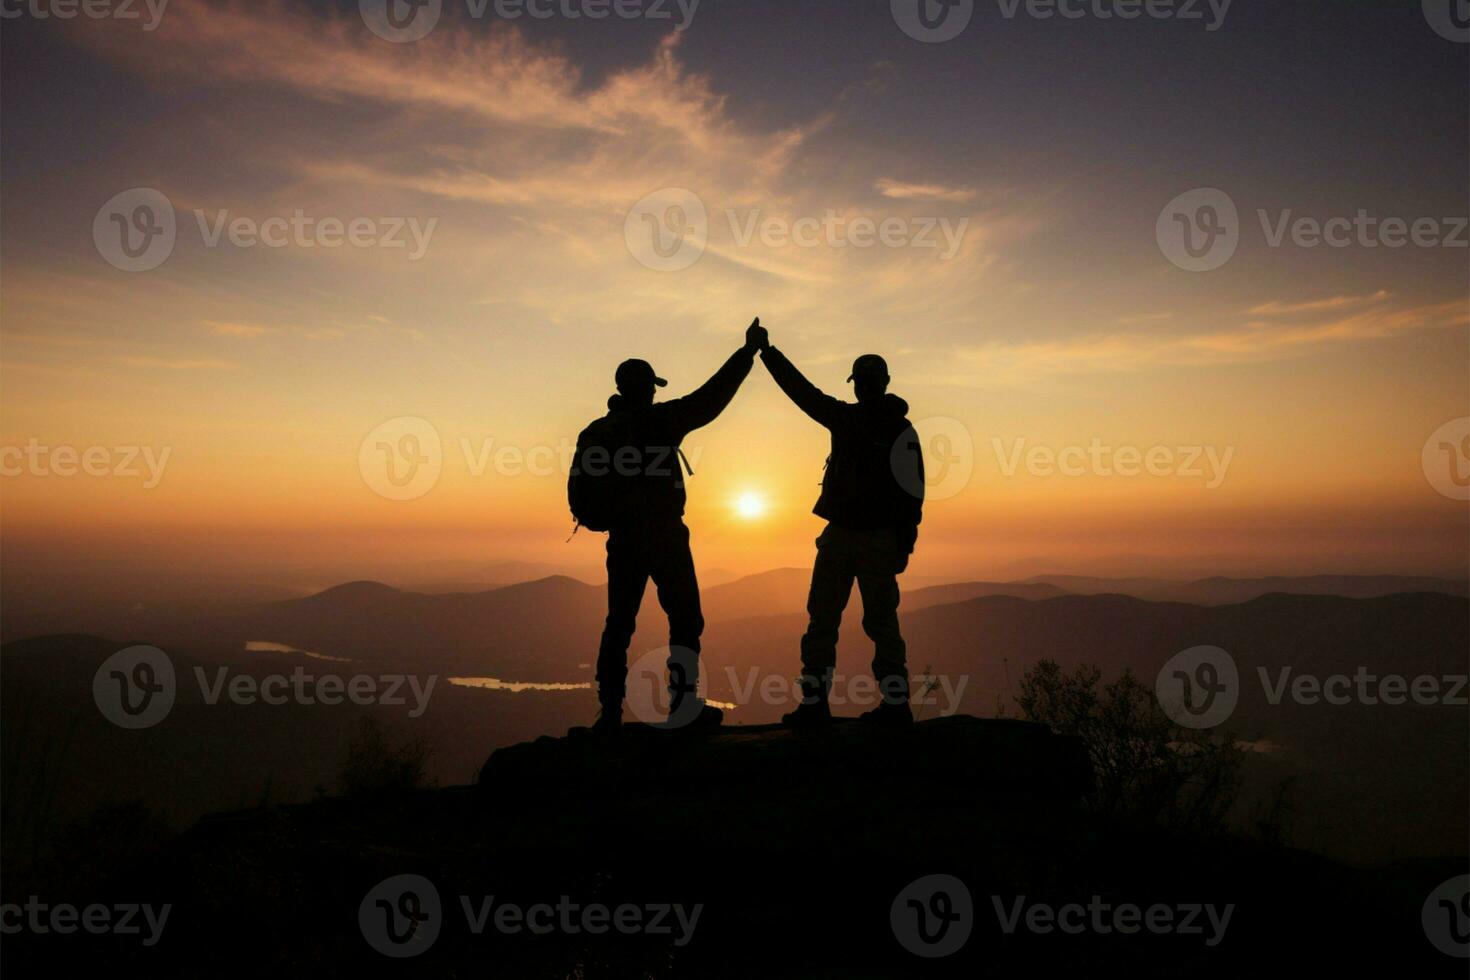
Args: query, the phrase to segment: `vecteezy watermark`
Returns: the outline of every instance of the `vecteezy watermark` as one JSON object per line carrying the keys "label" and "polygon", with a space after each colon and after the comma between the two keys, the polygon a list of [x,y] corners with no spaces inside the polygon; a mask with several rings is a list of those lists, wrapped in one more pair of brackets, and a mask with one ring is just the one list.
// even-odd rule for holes
{"label": "vecteezy watermark", "polygon": [[702,199],[692,191],[685,188],[665,188],[648,194],[636,203],[625,218],[625,242],[631,254],[643,265],[656,271],[675,272],[689,268],[701,258],[708,244],[709,228],[708,214]]}
{"label": "vecteezy watermark", "polygon": [[[1155,20],[1200,21],[1208,33],[1220,30],[1233,0],[995,0],[996,10],[1003,19],[1010,20],[1023,16],[1038,20]],[[926,43],[942,43],[956,38],[967,29],[975,13],[976,0],[889,0],[892,16],[899,27],[909,38]]]}
{"label": "vecteezy watermark", "polygon": [[1104,444],[1100,437],[1093,437],[1087,446],[1074,445],[1056,449],[1043,445],[1028,446],[1025,437],[1016,438],[1008,448],[1003,439],[995,436],[992,444],[1000,470],[1007,477],[1013,477],[1024,467],[1028,474],[1039,477],[1058,475],[1075,478],[1084,476],[1133,478],[1145,475],[1162,478],[1203,479],[1205,489],[1217,489],[1225,479],[1234,456],[1236,447],[1155,445],[1146,449],[1134,446],[1113,446]]}
{"label": "vecteezy watermark", "polygon": [[1162,709],[1171,720],[1184,727],[1194,729],[1212,728],[1226,721],[1234,712],[1240,693],[1239,671],[1233,658],[1226,650],[1212,646],[1197,646],[1179,652],[1163,665],[1156,679],[1155,692]]}
{"label": "vecteezy watermark", "polygon": [[1447,40],[1463,44],[1470,43],[1470,0],[1422,0],[1422,7],[1425,19],[1436,33]]}
{"label": "vecteezy watermark", "polygon": [[744,249],[757,239],[767,248],[875,248],[939,250],[938,259],[948,261],[958,254],[970,223],[969,217],[953,221],[947,217],[932,216],[916,217],[847,215],[830,208],[821,216],[791,217],[764,215],[759,208],[742,211],[727,208],[724,212],[734,244]]}
{"label": "vecteezy watermark", "polygon": [[991,900],[1001,928],[1008,936],[1022,928],[1035,934],[1098,935],[1147,933],[1157,935],[1201,936],[1206,947],[1214,948],[1223,941],[1235,908],[1233,903],[1218,907],[1214,904],[1188,903],[1173,904],[1153,903],[1146,906],[1126,902],[1114,904],[1094,894],[1086,904],[1075,902],[1057,906],[1040,902],[1028,903],[1025,895],[1006,899],[994,894]]}
{"label": "vecteezy watermark", "polygon": [[127,729],[143,729],[157,724],[167,717],[173,706],[176,694],[176,675],[171,659],[160,649],[146,645],[135,645],[116,652],[106,659],[94,674],[93,685],[94,701],[102,715],[117,726]]}
{"label": "vecteezy watermark", "polygon": [[[819,216],[780,216],[767,214],[758,209],[724,209],[732,246],[745,249],[757,242],[765,248],[905,248],[936,251],[941,261],[952,259],[960,250],[971,220],[967,218],[852,215],[829,209]],[[640,199],[626,215],[624,229],[626,246],[635,259],[647,268],[664,272],[682,271],[694,265],[706,251],[712,230],[709,212],[701,197],[686,188],[663,188]]]}
{"label": "vecteezy watermark", "polygon": [[1443,496],[1460,501],[1470,500],[1470,415],[1446,422],[1435,431],[1424,444],[1421,459],[1423,471],[1430,485]]}
{"label": "vecteezy watermark", "polygon": [[[651,726],[668,730],[681,729],[699,719],[705,704],[699,652],[677,644],[653,649],[640,657],[628,667],[625,684],[625,704],[630,713],[639,721]],[[709,702],[720,709],[733,708],[737,705]]]}
{"label": "vecteezy watermark", "polygon": [[1351,676],[1339,673],[1324,677],[1310,674],[1295,674],[1291,667],[1278,667],[1273,678],[1267,668],[1258,666],[1257,671],[1269,705],[1279,705],[1286,696],[1299,705],[1327,704],[1337,706],[1352,704],[1396,706],[1411,703],[1422,706],[1441,705],[1463,707],[1470,704],[1466,691],[1470,675],[1419,675],[1411,678],[1400,674],[1377,674],[1360,665]]}
{"label": "vecteezy watermark", "polygon": [[906,886],[895,898],[890,908],[890,924],[896,939],[909,952],[924,958],[938,958],[950,955],[962,948],[969,939],[975,923],[974,907],[968,887],[958,878],[945,874],[934,874],[920,878]]}
{"label": "vecteezy watermark", "polygon": [[361,932],[368,944],[379,953],[394,958],[407,958],[426,952],[436,941],[443,925],[442,905],[438,891],[431,881],[419,875],[404,874],[391,877],[380,882],[367,892],[359,905],[358,920]]}
{"label": "vecteezy watermark", "polygon": [[147,903],[88,904],[80,907],[66,902],[51,904],[44,902],[36,895],[29,895],[24,905],[13,902],[0,905],[0,934],[13,935],[21,933],[70,935],[79,931],[94,935],[140,936],[142,947],[153,947],[159,942],[172,909],[172,904],[163,904],[157,907]]}
{"label": "vecteezy watermark", "polygon": [[[796,705],[804,698],[799,679],[777,674],[762,674],[758,667],[746,668],[743,679],[736,667],[726,666],[726,679],[739,705],[746,705],[758,702],[768,706]],[[937,706],[939,716],[948,717],[958,711],[971,676],[963,674],[956,676],[923,674],[912,677],[910,703],[916,707]],[[847,675],[833,673],[830,678],[829,704],[834,707],[876,707],[884,698],[883,683],[869,674]]]}
{"label": "vecteezy watermark", "polygon": [[228,667],[215,667],[212,680],[203,667],[194,667],[194,673],[205,703],[214,706],[223,698],[236,705],[263,704],[277,706],[288,704],[333,706],[348,703],[360,706],[376,705],[394,707],[409,706],[408,717],[417,718],[423,715],[438,679],[437,675],[428,675],[425,680],[416,675],[394,674],[357,674],[347,677],[334,674],[313,674],[298,666],[289,674],[270,674],[263,677],[241,673],[232,675]]}
{"label": "vecteezy watermark", "polygon": [[[557,18],[571,20],[603,20],[612,17],[625,20],[676,21],[674,31],[684,32],[691,26],[701,0],[465,0],[466,13],[472,19],[481,20],[490,16],[513,22],[523,19],[546,20]],[[360,13],[367,27],[379,37],[390,42],[405,43],[420,40],[433,30],[443,14],[444,0],[359,0]]]}
{"label": "vecteezy watermark", "polygon": [[890,9],[895,22],[904,33],[915,40],[925,43],[942,43],[956,38],[966,30],[974,14],[975,0],[891,0]]}
{"label": "vecteezy watermark", "polygon": [[[1328,248],[1463,248],[1470,247],[1470,218],[1457,216],[1405,218],[1376,216],[1361,208],[1351,217],[1342,215],[1323,218],[1297,215],[1289,208],[1273,214],[1265,209],[1256,209],[1263,239],[1267,247]],[[1204,272],[1220,268],[1233,257],[1241,241],[1243,229],[1236,204],[1229,194],[1217,188],[1198,188],[1175,197],[1161,211],[1156,222],[1156,240],[1163,255],[1176,266],[1187,271]]]}
{"label": "vecteezy watermark", "polygon": [[[1407,676],[1393,673],[1381,674],[1359,665],[1352,674],[1340,673],[1324,676],[1296,672],[1290,665],[1273,669],[1258,665],[1256,675],[1266,702],[1274,708],[1286,700],[1301,706],[1331,705],[1394,706],[1406,705],[1463,707],[1470,704],[1466,691],[1470,684],[1470,675],[1456,674]],[[1212,728],[1224,723],[1235,711],[1243,688],[1235,659],[1225,650],[1212,646],[1195,646],[1173,656],[1159,671],[1154,689],[1162,710],[1177,724],[1192,729]]]}
{"label": "vecteezy watermark", "polygon": [[[309,705],[410,706],[409,717],[418,719],[426,710],[438,677],[430,674],[425,680],[415,675],[388,674],[378,675],[358,674],[348,677],[331,674],[311,674],[298,666],[289,674],[231,674],[230,667],[215,667],[212,675],[199,665],[192,670],[204,703],[213,706],[225,700],[238,705]],[[93,676],[93,699],[104,718],[125,729],[147,729],[165,720],[176,702],[177,674],[171,658],[157,647],[138,645],[122,649],[105,660]]]}
{"label": "vecteezy watermark", "polygon": [[483,477],[488,471],[502,477],[518,477],[524,475],[541,478],[567,475],[575,461],[576,442],[565,437],[555,445],[546,444],[527,446],[505,443],[498,444],[494,437],[481,438],[477,444],[462,436],[459,444],[471,477]]}
{"label": "vecteezy watermark", "polygon": [[[212,249],[227,245],[236,248],[305,249],[372,248],[408,250],[408,261],[418,261],[426,253],[439,219],[410,217],[317,217],[298,207],[288,215],[274,215],[262,218],[234,214],[226,209],[209,214],[204,208],[192,211],[204,247]],[[169,259],[177,243],[179,224],[172,202],[162,192],[147,187],[130,189],[114,196],[99,209],[93,221],[93,241],[100,255],[110,264],[123,271],[140,272],[156,269]]]}
{"label": "vecteezy watermark", "polygon": [[93,222],[93,240],[99,252],[108,263],[121,270],[129,272],[149,271],[163,264],[173,252],[177,237],[177,220],[171,201],[158,190],[139,186],[122,192],[109,199],[98,211]]}
{"label": "vecteezy watermark", "polygon": [[[687,906],[676,903],[620,904],[613,906],[598,902],[582,903],[565,894],[556,901],[523,905],[496,899],[494,895],[474,896],[461,894],[457,898],[468,932],[478,937],[490,930],[503,935],[559,933],[568,936],[609,934],[668,936],[675,947],[684,947],[692,940],[704,905]],[[405,874],[388,878],[371,888],[359,904],[358,919],[362,935],[371,948],[389,957],[404,958],[420,955],[432,947],[442,930],[446,914],[437,887],[424,876]]]}
{"label": "vecteezy watermark", "polygon": [[1470,875],[1459,875],[1444,882],[1432,891],[1422,906],[1421,921],[1427,938],[1439,950],[1447,955],[1463,959],[1470,958]]}
{"label": "vecteezy watermark", "polygon": [[[0,446],[0,476],[9,477],[21,476],[70,478],[81,475],[97,478],[143,479],[143,489],[155,489],[160,483],[173,449],[168,445],[158,450],[150,446],[92,446],[79,448],[71,445],[45,446],[32,436],[24,446]],[[140,459],[144,468],[138,468]]]}
{"label": "vecteezy watermark", "polygon": [[443,460],[442,442],[437,429],[425,419],[413,415],[387,420],[368,433],[361,442],[358,455],[359,471],[367,486],[382,497],[396,501],[408,501],[423,497],[436,486],[442,472]]}
{"label": "vecteezy watermark", "polygon": [[79,16],[94,20],[142,21],[146,14],[147,20],[141,26],[144,32],[153,32],[160,24],[169,0],[0,0],[0,19],[14,19],[28,17],[39,20],[71,20]]}
{"label": "vecteezy watermark", "polygon": [[909,431],[900,434],[890,451],[890,466],[899,486],[911,494],[931,502],[951,498],[965,489],[972,479],[975,462],[974,442],[968,427],[955,418],[937,416],[918,420]]}
{"label": "vecteezy watermark", "polygon": [[[397,501],[415,500],[428,494],[441,478],[445,457],[442,437],[433,423],[419,416],[405,416],[382,423],[362,438],[358,453],[359,471],[366,485],[380,496]],[[576,441],[565,437],[553,443],[519,444],[482,436],[460,436],[458,444],[466,472],[473,478],[498,477],[565,478],[576,464]],[[694,471],[703,455],[703,447],[629,447],[615,449],[592,447],[583,455],[582,466],[592,476],[676,476],[682,464]]]}

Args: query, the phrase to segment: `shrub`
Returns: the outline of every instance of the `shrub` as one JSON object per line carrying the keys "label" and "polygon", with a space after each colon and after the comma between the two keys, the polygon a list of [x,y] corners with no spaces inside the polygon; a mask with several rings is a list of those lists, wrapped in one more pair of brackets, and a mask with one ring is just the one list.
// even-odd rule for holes
{"label": "shrub", "polygon": [[1094,772],[1095,790],[1091,803],[1100,812],[1128,819],[1157,822],[1178,830],[1212,833],[1221,831],[1239,792],[1244,752],[1231,734],[1218,737],[1209,732],[1183,728],[1166,715],[1151,691],[1126,670],[1117,680],[1100,687],[1101,670],[1084,664],[1068,675],[1053,661],[1045,660],[1024,672],[1016,699],[1026,719],[1046,724],[1061,734],[1078,736],[1085,742]]}

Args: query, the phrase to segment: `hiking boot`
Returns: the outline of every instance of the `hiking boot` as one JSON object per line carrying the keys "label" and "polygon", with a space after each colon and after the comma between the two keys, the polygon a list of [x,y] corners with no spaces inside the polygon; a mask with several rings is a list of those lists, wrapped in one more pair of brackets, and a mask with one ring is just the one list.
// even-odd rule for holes
{"label": "hiking boot", "polygon": [[861,714],[859,720],[871,724],[898,727],[912,725],[914,721],[910,706],[907,701],[892,703],[884,701],[875,708]]}
{"label": "hiking boot", "polygon": [[684,726],[691,730],[699,730],[716,728],[722,724],[724,715],[722,710],[700,699],[698,703],[700,711]]}
{"label": "hiking boot", "polygon": [[791,712],[782,715],[782,724],[790,728],[814,728],[830,726],[833,720],[827,700],[824,699],[808,703],[804,702]]}
{"label": "hiking boot", "polygon": [[830,680],[804,675],[800,681],[802,700],[796,709],[782,716],[782,724],[792,728],[814,728],[830,725],[832,721],[829,703]]}
{"label": "hiking boot", "polygon": [[724,714],[722,710],[707,703],[701,697],[680,702],[676,710],[671,709],[665,721],[655,726],[668,731],[698,731],[716,728],[722,724]]}

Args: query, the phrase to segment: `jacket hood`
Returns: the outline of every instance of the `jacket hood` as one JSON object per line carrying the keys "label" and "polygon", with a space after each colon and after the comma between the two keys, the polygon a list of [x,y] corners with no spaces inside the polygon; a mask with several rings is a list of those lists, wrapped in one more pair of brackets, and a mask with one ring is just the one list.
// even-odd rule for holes
{"label": "jacket hood", "polygon": [[892,393],[887,393],[872,404],[873,408],[883,414],[898,417],[906,416],[909,408],[908,403],[902,398]]}

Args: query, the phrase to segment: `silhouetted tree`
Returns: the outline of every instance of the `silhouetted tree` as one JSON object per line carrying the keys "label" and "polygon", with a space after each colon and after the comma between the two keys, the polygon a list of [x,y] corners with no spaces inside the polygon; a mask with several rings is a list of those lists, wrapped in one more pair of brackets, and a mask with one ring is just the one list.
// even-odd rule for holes
{"label": "silhouetted tree", "polygon": [[1094,666],[1081,665],[1068,675],[1054,662],[1046,659],[1024,672],[1016,699],[1026,719],[1046,724],[1059,733],[1080,736],[1086,743],[1097,785],[1091,802],[1099,812],[1126,818],[1159,822],[1176,829],[1208,833],[1222,830],[1239,791],[1243,750],[1232,734],[1219,735],[1180,726],[1165,714],[1151,690],[1126,670],[1117,680],[1100,687],[1102,672]]}
{"label": "silhouetted tree", "polygon": [[428,784],[426,766],[431,750],[427,740],[421,736],[395,740],[382,724],[370,717],[365,717],[348,748],[340,776],[342,792],[347,795],[420,788]]}

